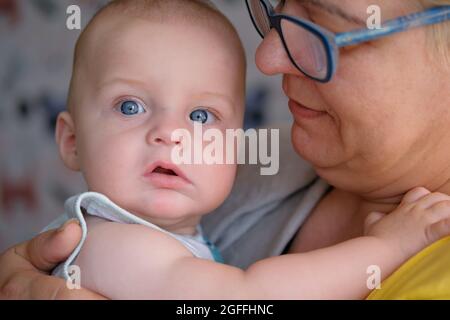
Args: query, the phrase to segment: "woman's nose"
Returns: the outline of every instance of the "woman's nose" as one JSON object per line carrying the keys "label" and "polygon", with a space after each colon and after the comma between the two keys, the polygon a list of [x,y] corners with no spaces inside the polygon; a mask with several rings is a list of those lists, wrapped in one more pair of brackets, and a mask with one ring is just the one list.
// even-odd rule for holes
{"label": "woman's nose", "polygon": [[281,39],[278,33],[275,29],[272,29],[264,38],[260,45],[258,47],[256,51],[255,61],[258,68],[261,72],[267,75],[286,74],[303,75],[298,70],[292,63],[284,47]]}

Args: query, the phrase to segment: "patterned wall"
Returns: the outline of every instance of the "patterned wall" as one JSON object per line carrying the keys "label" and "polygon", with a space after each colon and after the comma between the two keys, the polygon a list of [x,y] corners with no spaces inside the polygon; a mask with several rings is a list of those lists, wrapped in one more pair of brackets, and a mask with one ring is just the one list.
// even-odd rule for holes
{"label": "patterned wall", "polygon": [[[78,4],[81,9],[83,26],[105,0],[0,0],[0,215],[0,251],[19,241],[25,240],[38,231],[61,212],[64,200],[69,196],[83,190],[85,186],[80,175],[65,169],[57,154],[53,131],[55,119],[58,112],[64,109],[71,69],[72,51],[80,31],[66,29],[66,9],[71,4]],[[263,77],[256,69],[253,62],[255,48],[260,40],[248,17],[243,0],[215,0],[217,5],[232,21],[240,33],[247,50],[248,60],[248,89],[246,126],[251,127],[270,122],[287,121],[289,117],[287,112],[286,102],[279,85],[280,77]]]}

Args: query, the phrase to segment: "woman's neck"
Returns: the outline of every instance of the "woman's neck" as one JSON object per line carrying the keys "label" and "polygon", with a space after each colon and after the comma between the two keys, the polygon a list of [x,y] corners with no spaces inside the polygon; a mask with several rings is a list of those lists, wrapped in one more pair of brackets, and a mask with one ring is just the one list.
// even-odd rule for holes
{"label": "woman's neck", "polygon": [[[297,234],[290,247],[289,252],[304,252],[325,247],[336,244],[349,239],[362,236],[364,231],[364,223],[368,214],[374,211],[385,213],[390,213],[398,206],[405,194],[395,196],[379,197],[365,197],[346,191],[338,189],[333,189],[330,193],[326,195],[313,211]],[[443,183],[434,188],[430,188],[430,191],[444,193],[450,195],[450,178]]]}
{"label": "woman's neck", "polygon": [[[385,213],[389,213],[393,211],[400,203],[406,193],[412,189],[412,188],[399,195],[376,198],[377,199],[373,198],[355,195],[358,199],[358,213],[367,216],[371,212],[375,211]],[[450,196],[450,179],[444,179],[444,182],[432,183],[423,186],[431,192],[437,192],[446,194]]]}

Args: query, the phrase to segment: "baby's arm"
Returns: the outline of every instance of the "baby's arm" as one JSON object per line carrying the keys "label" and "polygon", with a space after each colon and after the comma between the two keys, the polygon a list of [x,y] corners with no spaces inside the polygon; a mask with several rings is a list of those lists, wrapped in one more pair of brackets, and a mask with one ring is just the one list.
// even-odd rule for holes
{"label": "baby's arm", "polygon": [[124,225],[106,222],[91,228],[90,234],[77,262],[81,269],[82,285],[109,297],[119,299],[284,299],[351,299],[364,298],[369,292],[366,283],[368,276],[366,272],[369,265],[376,265],[380,267],[382,280],[412,255],[427,245],[450,233],[448,202],[449,196],[430,194],[426,196],[417,190],[407,194],[401,205],[388,216],[369,226],[368,236],[357,238],[326,248],[306,253],[285,255],[262,260],[252,265],[245,271],[232,267],[193,257],[180,243],[170,237],[146,227],[134,225]]}

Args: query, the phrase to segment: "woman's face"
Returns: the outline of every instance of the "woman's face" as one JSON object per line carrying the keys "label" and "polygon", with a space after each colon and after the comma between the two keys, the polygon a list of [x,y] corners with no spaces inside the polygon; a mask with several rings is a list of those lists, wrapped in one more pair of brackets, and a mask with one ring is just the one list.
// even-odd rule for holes
{"label": "woman's face", "polygon": [[[291,101],[289,107],[293,116],[292,141],[298,153],[313,164],[319,174],[334,186],[372,198],[383,199],[398,196],[412,186],[419,185],[432,187],[444,183],[442,174],[437,174],[450,164],[450,154],[448,146],[450,126],[450,71],[444,69],[444,63],[433,49],[434,44],[425,27],[422,27],[356,46],[341,49],[338,70],[330,83],[322,84],[306,78],[291,64],[274,29],[269,33],[259,47],[256,54],[256,64],[263,73],[270,75],[283,73],[283,90]],[[287,0],[281,12],[298,17],[305,8],[311,20],[335,33],[348,31],[364,27],[348,20],[326,8],[334,7],[365,22],[369,16],[367,7],[376,3],[381,9],[382,21],[422,10],[415,0],[325,0],[312,2],[305,0]],[[320,112],[308,112],[298,104]]]}

